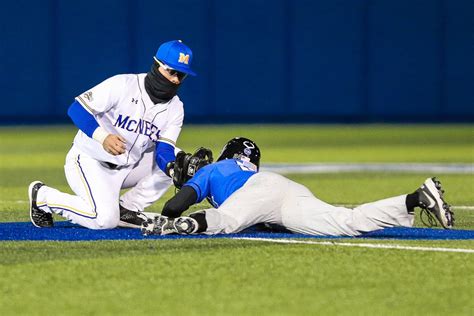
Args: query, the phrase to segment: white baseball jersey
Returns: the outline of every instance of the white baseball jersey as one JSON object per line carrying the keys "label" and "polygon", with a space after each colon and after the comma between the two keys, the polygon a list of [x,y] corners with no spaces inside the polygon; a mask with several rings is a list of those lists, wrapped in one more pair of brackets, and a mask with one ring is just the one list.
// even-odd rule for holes
{"label": "white baseball jersey", "polygon": [[106,152],[100,143],[89,137],[79,129],[74,141],[75,146],[89,156],[99,161],[109,162],[119,166],[126,166],[133,165],[140,160],[143,152],[153,145],[153,141],[167,142],[174,147],[182,127],[184,116],[183,104],[178,96],[174,96],[169,102],[160,104],[154,104],[146,92],[144,85],[145,74],[127,74],[117,75],[106,80],[84,93],[75,98],[88,112],[92,114],[99,125],[109,133],[120,135],[126,139],[126,153],[115,156]]}
{"label": "white baseball jersey", "polygon": [[[75,99],[92,115],[99,125],[109,133],[121,135],[126,141],[126,153],[114,156],[106,152],[100,143],[79,130],[74,140],[74,144],[66,157],[65,170],[66,178],[75,195],[61,192],[45,185],[38,194],[38,206],[45,211],[59,214],[73,222],[92,229],[115,228],[119,222],[119,197],[125,208],[141,211],[162,196],[172,183],[171,179],[160,170],[154,161],[154,140],[167,143],[174,146],[181,130],[184,116],[183,105],[178,96],[174,96],[169,102],[155,105],[148,96],[144,87],[145,74],[128,74],[111,77]],[[121,167],[112,169],[101,162],[108,162]],[[123,188],[132,188],[121,197],[120,193]]]}

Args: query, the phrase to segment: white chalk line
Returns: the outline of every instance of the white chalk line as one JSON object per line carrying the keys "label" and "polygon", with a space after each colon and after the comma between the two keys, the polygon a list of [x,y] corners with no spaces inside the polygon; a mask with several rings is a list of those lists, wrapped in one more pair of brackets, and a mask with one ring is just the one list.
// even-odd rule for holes
{"label": "white chalk line", "polygon": [[231,239],[241,240],[258,241],[275,243],[292,244],[307,244],[329,246],[334,246],[355,247],[366,248],[389,249],[407,250],[416,251],[446,252],[469,253],[474,253],[474,249],[452,248],[429,247],[407,246],[399,245],[395,244],[391,245],[387,244],[356,243],[346,243],[340,242],[320,241],[322,242],[314,241],[304,241],[300,240],[280,239],[257,238],[249,237],[236,237]]}
{"label": "white chalk line", "polygon": [[[451,205],[451,207],[455,210],[459,209],[460,210],[474,210],[474,206],[458,205]],[[337,204],[334,206],[339,206],[343,207],[352,208],[359,206],[360,205],[348,204]]]}
{"label": "white chalk line", "polygon": [[416,173],[416,172],[440,174],[474,174],[474,164],[470,163],[270,163],[261,165],[261,171],[271,171],[282,174],[301,173],[330,173],[365,172],[405,172]]}

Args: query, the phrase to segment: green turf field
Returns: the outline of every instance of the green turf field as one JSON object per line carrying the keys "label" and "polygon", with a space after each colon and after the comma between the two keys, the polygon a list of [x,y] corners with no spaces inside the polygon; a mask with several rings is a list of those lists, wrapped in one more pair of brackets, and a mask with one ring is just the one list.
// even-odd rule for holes
{"label": "green turf field", "polygon": [[[190,240],[103,241],[85,242],[0,242],[0,315],[136,315],[148,313],[170,315],[474,315],[474,254],[444,252],[362,248],[305,244],[278,244],[254,241],[204,239]],[[189,152],[201,145],[211,147],[216,154],[228,139],[240,135],[255,139],[262,151],[262,162],[359,162],[474,163],[474,128],[466,125],[349,125],[252,125],[248,126],[186,126],[177,145]],[[62,169],[64,158],[75,132],[72,127],[5,127],[0,129],[0,221],[28,221],[27,187],[31,181],[39,179],[61,190],[69,191]],[[430,174],[421,172],[411,173],[355,173],[295,174],[287,176],[306,185],[320,198],[334,204],[351,205],[414,191]],[[472,174],[439,174],[446,191],[446,198],[455,208],[457,229],[474,229],[474,179]],[[344,242],[451,248],[474,249],[474,241],[378,240],[343,239]],[[151,210],[160,211],[165,199],[152,206]]]}

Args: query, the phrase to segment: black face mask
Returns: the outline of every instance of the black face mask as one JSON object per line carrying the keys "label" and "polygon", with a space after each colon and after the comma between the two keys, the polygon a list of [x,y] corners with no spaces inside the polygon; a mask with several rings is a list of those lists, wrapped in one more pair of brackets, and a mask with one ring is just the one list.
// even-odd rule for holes
{"label": "black face mask", "polygon": [[177,93],[180,84],[174,84],[161,74],[159,70],[158,71],[159,66],[155,63],[151,66],[151,70],[147,74],[145,78],[145,89],[148,94],[150,98],[155,104],[160,103],[165,103],[172,99]]}

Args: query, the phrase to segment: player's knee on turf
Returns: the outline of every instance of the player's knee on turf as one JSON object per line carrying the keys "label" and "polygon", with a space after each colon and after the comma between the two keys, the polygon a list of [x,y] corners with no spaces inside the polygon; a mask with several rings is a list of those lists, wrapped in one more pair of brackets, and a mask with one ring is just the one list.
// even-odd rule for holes
{"label": "player's knee on turf", "polygon": [[117,212],[114,212],[114,214],[102,215],[97,216],[96,221],[96,225],[97,225],[95,229],[112,229],[118,227],[118,226],[120,219],[119,211],[117,208]]}

